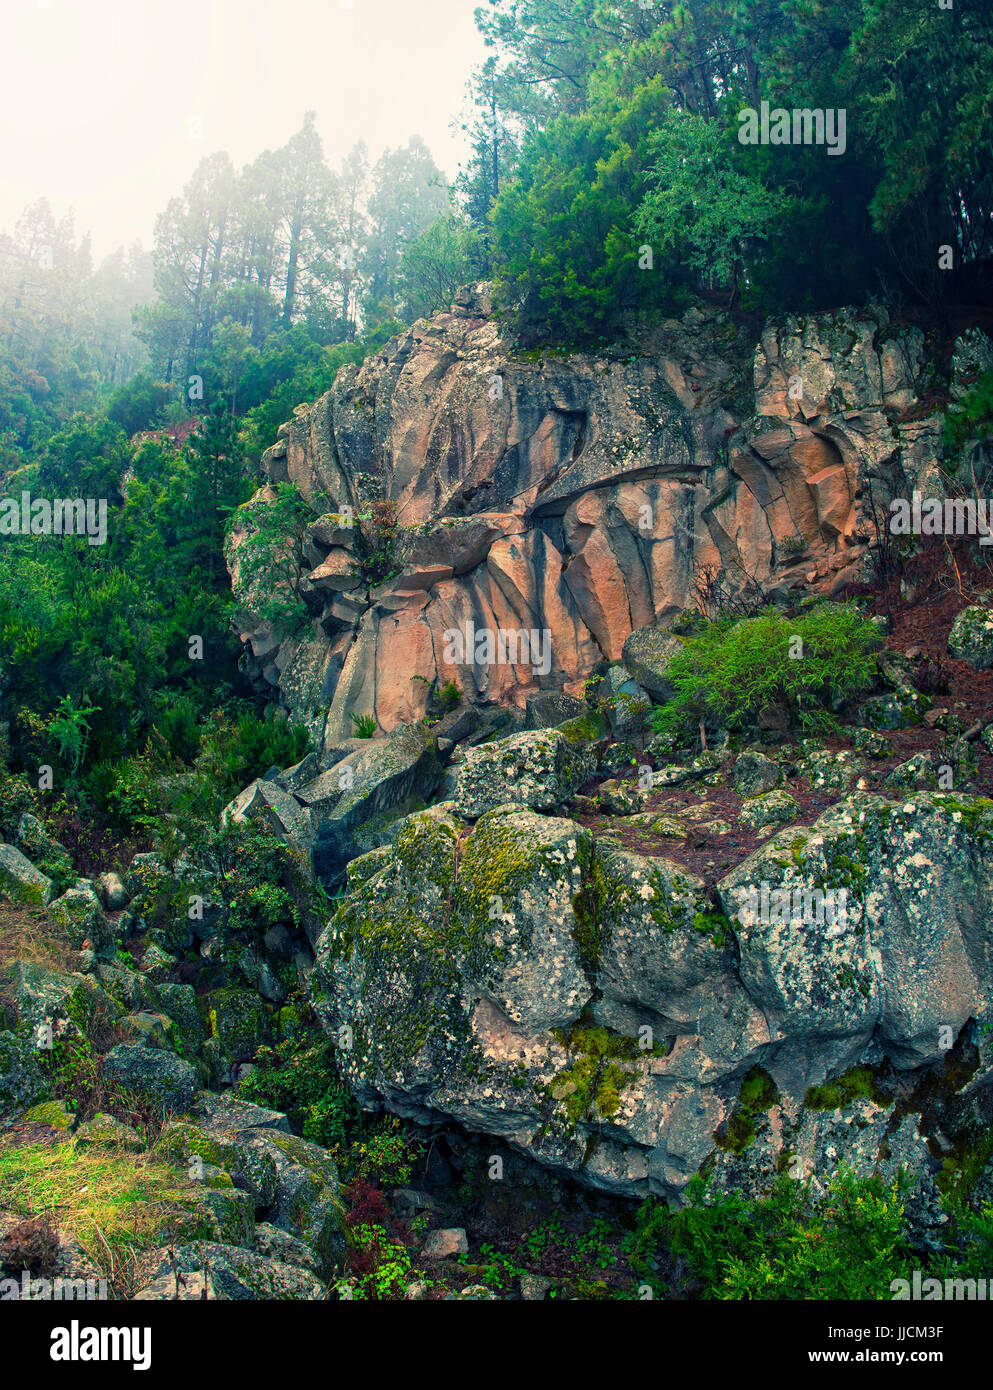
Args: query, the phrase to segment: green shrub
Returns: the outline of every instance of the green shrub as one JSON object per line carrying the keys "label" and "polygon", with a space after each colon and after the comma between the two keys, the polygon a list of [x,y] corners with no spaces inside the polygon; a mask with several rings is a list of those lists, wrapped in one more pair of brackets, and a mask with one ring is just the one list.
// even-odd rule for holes
{"label": "green shrub", "polygon": [[361,1113],[355,1100],[338,1076],[333,1045],[328,1040],[312,1041],[293,1039],[259,1049],[254,1059],[255,1069],[238,1087],[241,1097],[287,1114],[292,1124],[305,1138],[327,1149],[349,1144],[361,1128]]}
{"label": "green shrub", "polygon": [[945,418],[943,440],[946,451],[952,452],[960,449],[967,440],[975,438],[985,439],[993,435],[993,370],[980,376],[959,403],[949,411]]}
{"label": "green shrub", "polygon": [[381,499],[372,503],[369,512],[358,517],[359,525],[356,531],[355,542],[357,557],[356,571],[366,585],[375,585],[397,576],[401,567],[397,558],[398,526],[396,501],[391,499]]}
{"label": "green shrub", "polygon": [[793,619],[772,611],[738,621],[723,619],[707,623],[699,632],[682,639],[682,649],[671,659],[668,675],[675,688],[675,698],[654,712],[653,723],[659,734],[696,726],[704,718],[733,729],[745,726],[768,706],[783,705],[800,728],[828,730],[838,725],[828,706],[835,706],[872,686],[876,677],[875,652],[882,642],[877,628],[850,605],[824,605]]}
{"label": "green shrub", "polygon": [[373,715],[357,715],[351,712],[350,717],[353,723],[355,737],[362,739],[370,739],[374,737],[378,728],[377,721]]}
{"label": "green shrub", "polygon": [[448,713],[458,707],[462,700],[462,692],[454,681],[448,681],[439,689],[438,701],[442,713]]}
{"label": "green shrub", "polygon": [[346,1153],[339,1155],[343,1173],[348,1179],[361,1178],[383,1186],[405,1185],[411,1181],[414,1165],[420,1151],[417,1141],[411,1138],[397,1117],[385,1114],[376,1124],[369,1135],[353,1145]]}
{"label": "green shrub", "polygon": [[809,1184],[782,1175],[764,1200],[750,1201],[736,1193],[715,1195],[703,1177],[693,1178],[686,1191],[688,1204],[675,1213],[652,1201],[641,1208],[628,1254],[632,1268],[649,1283],[659,1283],[655,1273],[660,1249],[677,1268],[682,1260],[688,1279],[702,1285],[701,1296],[706,1299],[731,1300],[890,1299],[892,1280],[903,1277],[921,1261],[909,1245],[905,1231],[906,1179],[859,1178],[843,1169],[831,1181],[823,1197],[815,1197]]}

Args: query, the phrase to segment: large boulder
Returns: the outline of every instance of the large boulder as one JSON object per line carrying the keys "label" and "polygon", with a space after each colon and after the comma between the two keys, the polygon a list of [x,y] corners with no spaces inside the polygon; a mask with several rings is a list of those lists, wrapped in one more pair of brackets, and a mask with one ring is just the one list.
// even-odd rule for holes
{"label": "large boulder", "polygon": [[632,632],[624,642],[622,659],[625,666],[633,678],[658,701],[663,702],[673,699],[675,689],[669,677],[669,667],[672,657],[682,649],[682,642],[669,631],[654,627],[642,627]]}
{"label": "large boulder", "polygon": [[194,1158],[223,1170],[253,1200],[255,1213],[266,1213],[269,1222],[312,1252],[316,1266],[327,1273],[344,1256],[343,1213],[336,1162],[325,1150],[292,1134],[286,1115],[227,1094],[220,1096],[202,1092],[188,1117],[173,1121],[163,1129],[158,1148],[176,1161],[189,1161]]}
{"label": "large boulder", "polygon": [[13,904],[46,906],[53,898],[56,890],[53,881],[33,865],[19,849],[3,842],[0,846],[0,898]]}
{"label": "large boulder", "polygon": [[473,819],[501,805],[515,803],[548,812],[562,805],[590,778],[594,770],[590,755],[557,730],[537,730],[519,733],[492,743],[468,749],[456,770],[454,798],[459,814]]}
{"label": "large boulder", "polygon": [[361,842],[375,835],[377,824],[390,820],[427,798],[435,788],[442,773],[435,741],[421,726],[399,726],[385,739],[368,741],[366,746],[351,753],[299,790],[297,797],[310,810],[315,826],[312,855],[315,872],[326,883],[342,877],[348,861],[370,845]]}
{"label": "large boulder", "polygon": [[871,796],[855,796],[828,810],[811,829],[782,830],[722,880],[717,888],[724,910],[734,921],[740,949],[740,979],[773,1027],[777,1041],[763,1060],[779,1086],[795,1094],[856,1062],[872,1040],[901,1069],[937,1063],[970,1019],[993,1019],[993,945],[986,906],[993,888],[993,801],[923,792],[898,803]]}
{"label": "large boulder", "polygon": [[95,893],[89,888],[72,888],[51,903],[49,910],[52,918],[62,931],[69,946],[80,951],[87,941],[100,960],[112,960],[116,952],[117,940],[113,926]]}
{"label": "large boulder", "polygon": [[[238,824],[249,822],[257,823],[274,834],[309,848],[312,841],[313,829],[310,809],[304,806],[288,791],[274,781],[259,778],[242,791],[222,812],[222,822]],[[312,767],[316,772],[316,759]]]}
{"label": "large boulder", "polygon": [[[504,1141],[544,1164],[608,1192],[676,1196],[706,1163],[727,1187],[742,1187],[753,1157],[755,1182],[771,1182],[794,1155],[821,1181],[840,1153],[866,1173],[888,1159],[894,1088],[988,1114],[993,1073],[993,943],[984,914],[993,886],[993,802],[924,793],[898,803],[861,793],[828,810],[814,826],[783,830],[713,888],[677,864],[596,841],[579,825],[514,805],[495,807],[467,826],[450,803],[407,818],[394,842],[351,863],[345,895],[320,940],[309,989],[321,1023],[339,1042],[342,1070],[361,1102],[429,1123],[446,1121]],[[928,1166],[923,1140],[909,1130],[900,1150],[916,1172]],[[889,1096],[874,1090],[876,1072],[891,1076]]]}
{"label": "large boulder", "polygon": [[181,1112],[188,1108],[198,1090],[199,1078],[195,1067],[171,1052],[146,1047],[139,1044],[121,1043],[112,1048],[103,1060],[103,1074],[108,1081],[151,1101],[165,1110]]}
{"label": "large boulder", "polygon": [[149,1278],[134,1297],[141,1301],[184,1301],[210,1299],[225,1301],[320,1300],[323,1295],[323,1286],[317,1277],[299,1266],[264,1256],[246,1248],[215,1241],[195,1241],[162,1250]]}
{"label": "large boulder", "polygon": [[762,753],[753,750],[749,750],[742,753],[735,762],[732,774],[732,780],[735,788],[743,797],[750,798],[772,790],[783,780],[783,771],[776,762]]}
{"label": "large boulder", "polygon": [[294,767],[251,783],[222,811],[222,822],[255,821],[308,857],[316,876],[327,885],[340,880],[349,861],[390,836],[392,824],[417,807],[436,789],[442,772],[435,736],[420,726],[400,725],[384,739],[346,739],[328,747],[321,761],[311,754]]}
{"label": "large boulder", "polygon": [[948,649],[952,655],[967,662],[977,670],[988,670],[993,668],[993,610],[976,605],[964,609],[955,617],[948,639]]}
{"label": "large boulder", "polygon": [[48,1094],[48,1077],[42,1062],[42,1055],[30,1037],[0,1030],[0,1119],[8,1119],[45,1099]]}
{"label": "large boulder", "polygon": [[0,990],[13,1011],[16,1021],[22,1026],[33,1031],[48,1024],[56,1032],[76,1034],[77,1030],[70,1018],[72,999],[83,977],[56,971],[37,962],[15,960],[0,975]]}
{"label": "large boulder", "polygon": [[25,812],[20,817],[17,836],[17,846],[39,870],[52,879],[58,891],[63,891],[72,885],[77,878],[68,849],[49,835],[44,825],[37,817]]}
{"label": "large boulder", "polygon": [[339,1195],[338,1169],[333,1159],[324,1149],[297,1136],[265,1127],[242,1134],[242,1142],[259,1158],[271,1158],[275,1173],[275,1183],[270,1220],[276,1227],[282,1229],[314,1251],[323,1272],[327,1274],[342,1261],[345,1252],[344,1223],[345,1208]]}

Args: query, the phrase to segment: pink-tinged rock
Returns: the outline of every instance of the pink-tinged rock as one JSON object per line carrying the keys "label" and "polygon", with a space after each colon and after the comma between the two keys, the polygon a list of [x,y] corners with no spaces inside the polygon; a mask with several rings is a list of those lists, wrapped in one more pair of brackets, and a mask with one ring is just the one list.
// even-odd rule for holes
{"label": "pink-tinged rock", "polygon": [[428,1259],[454,1258],[460,1255],[468,1253],[468,1242],[465,1230],[461,1228],[447,1228],[430,1232],[426,1237],[423,1252]]}
{"label": "pink-tinged rock", "polygon": [[322,564],[313,570],[306,578],[317,590],[340,591],[354,590],[363,586],[362,575],[356,572],[355,561],[351,552],[342,548],[335,548],[329,554]]}

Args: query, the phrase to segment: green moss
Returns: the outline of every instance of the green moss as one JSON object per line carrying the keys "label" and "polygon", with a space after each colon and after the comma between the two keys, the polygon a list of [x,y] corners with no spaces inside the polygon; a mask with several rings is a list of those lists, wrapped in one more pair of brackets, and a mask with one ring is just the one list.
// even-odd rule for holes
{"label": "green moss", "polygon": [[842,1108],[858,1098],[865,1098],[882,1107],[889,1107],[894,1101],[879,1087],[876,1073],[870,1068],[854,1067],[840,1076],[821,1085],[809,1088],[804,1097],[803,1105],[810,1110],[832,1110]]}
{"label": "green moss", "polygon": [[946,795],[935,795],[932,799],[932,804],[950,815],[959,815],[964,827],[971,833],[987,839],[993,836],[993,800],[982,797],[965,799]]}
{"label": "green moss", "polygon": [[[487,940],[489,900],[476,914],[456,913],[453,904],[458,823],[426,812],[401,830],[395,854],[386,855],[386,865],[352,886],[331,921],[327,946],[330,956],[347,960],[358,976],[360,996],[368,1013],[367,1027],[354,1026],[353,1049],[341,1057],[342,1073],[350,1079],[401,1075],[426,1045],[463,1052],[469,1041],[468,1022],[454,1006],[460,970],[484,969],[493,956]],[[315,971],[310,990],[315,1002],[326,989],[326,981]]]}
{"label": "green moss", "polygon": [[577,1027],[568,1035],[556,1030],[555,1035],[575,1060],[555,1078],[547,1090],[552,1098],[561,1103],[570,1126],[574,1126],[593,1113],[608,1119],[619,1110],[621,1092],[634,1081],[639,1072],[629,1064],[642,1056],[637,1040],[610,1032],[605,1027]]}
{"label": "green moss", "polygon": [[67,1131],[72,1128],[73,1118],[66,1108],[64,1102],[60,1100],[56,1100],[36,1105],[27,1110],[22,1117],[23,1122],[43,1124],[63,1131]]}
{"label": "green moss", "polygon": [[838,968],[836,975],[840,989],[855,989],[867,999],[871,997],[871,981],[864,975],[859,973],[849,964]]}
{"label": "green moss", "polygon": [[725,914],[717,912],[697,912],[693,918],[693,929],[701,934],[709,936],[714,946],[719,949],[723,948],[732,937],[730,921]]}
{"label": "green moss", "polygon": [[445,895],[449,895],[453,887],[455,874],[455,851],[459,825],[453,820],[427,815],[414,815],[397,835],[394,847],[396,858],[405,869],[411,882],[427,880]]}
{"label": "green moss", "polygon": [[240,1160],[237,1146],[220,1142],[191,1122],[179,1120],[168,1122],[164,1127],[154,1147],[153,1152],[178,1164],[187,1164],[193,1157],[199,1157],[204,1163],[226,1171],[236,1169]]}
{"label": "green moss", "polygon": [[584,840],[577,847],[578,858],[583,875],[583,884],[579,892],[571,899],[575,923],[573,934],[579,953],[581,966],[591,977],[599,967],[603,929],[602,915],[607,896],[607,882],[593,844]]}
{"label": "green moss", "polygon": [[993,1128],[988,1128],[978,1136],[964,1137],[955,1145],[951,1153],[944,1156],[941,1167],[935,1178],[936,1186],[949,1205],[954,1208],[961,1208],[964,1204],[993,1154]]}
{"label": "green moss", "polygon": [[603,714],[591,709],[557,726],[557,730],[572,744],[600,741],[608,736],[609,730]]}
{"label": "green moss", "polygon": [[716,1146],[740,1156],[756,1138],[758,1117],[779,1102],[779,1093],[770,1075],[760,1066],[756,1065],[746,1075],[740,1088],[738,1105],[730,1117],[715,1131],[714,1138]]}
{"label": "green moss", "polygon": [[270,1010],[259,995],[247,989],[228,988],[214,991],[197,1000],[203,1022],[212,1037],[218,1037],[224,1048],[234,1054],[251,1055],[260,1043],[268,1041],[271,1033]]}

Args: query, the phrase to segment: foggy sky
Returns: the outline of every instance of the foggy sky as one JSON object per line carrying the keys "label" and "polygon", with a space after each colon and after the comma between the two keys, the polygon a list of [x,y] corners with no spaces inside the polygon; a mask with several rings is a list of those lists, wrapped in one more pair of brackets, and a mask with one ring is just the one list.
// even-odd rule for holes
{"label": "foggy sky", "polygon": [[[47,195],[57,217],[75,206],[77,232],[92,231],[96,259],[138,239],[150,250],[155,216],[184,185],[201,156],[225,149],[238,168],[266,149],[282,145],[301,124],[305,110],[313,108],[329,162],[334,165],[360,137],[366,139],[372,163],[384,149],[419,133],[450,180],[465,149],[450,123],[462,108],[466,80],[485,51],[472,21],[477,0],[350,0],[272,0],[0,0],[0,50],[5,58],[0,94],[0,230],[9,230],[26,204]],[[202,120],[203,139],[190,138],[190,117]]]}

